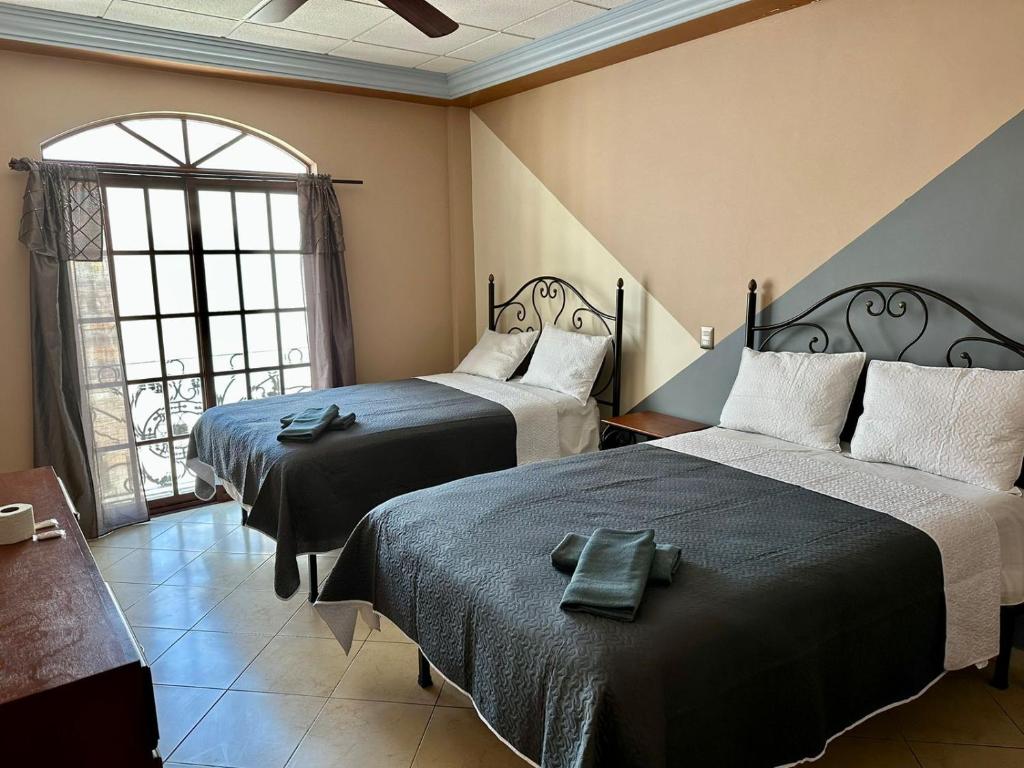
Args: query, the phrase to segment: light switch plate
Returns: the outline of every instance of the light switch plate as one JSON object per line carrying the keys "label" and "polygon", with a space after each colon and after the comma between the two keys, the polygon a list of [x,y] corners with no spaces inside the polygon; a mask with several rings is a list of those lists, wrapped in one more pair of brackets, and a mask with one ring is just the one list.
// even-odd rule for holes
{"label": "light switch plate", "polygon": [[715,345],[714,332],[714,327],[708,326],[701,326],[700,343],[700,348],[708,350],[713,349]]}

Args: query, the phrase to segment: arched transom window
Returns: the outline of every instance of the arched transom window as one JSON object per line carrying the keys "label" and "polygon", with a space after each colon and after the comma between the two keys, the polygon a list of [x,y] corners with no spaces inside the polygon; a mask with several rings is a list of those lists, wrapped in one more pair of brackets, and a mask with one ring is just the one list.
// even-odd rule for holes
{"label": "arched transom window", "polygon": [[[98,165],[103,199],[105,250],[103,264],[109,271],[110,301],[90,304],[79,318],[96,429],[103,432],[105,407],[102,399],[111,377],[103,369],[112,345],[121,345],[132,424],[146,497],[152,509],[190,500],[194,481],[185,464],[189,432],[203,410],[214,405],[305,390],[311,387],[296,178],[315,169],[311,161],[282,142],[253,129],[219,119],[183,114],[158,113],[112,118],[70,131],[42,143],[43,159],[82,162]],[[96,438],[101,450],[114,455],[123,447],[120,427]],[[80,280],[96,265],[84,263]]]}
{"label": "arched transom window", "polygon": [[224,170],[295,174],[307,173],[312,170],[312,163],[295,150],[273,138],[240,125],[207,117],[159,114],[145,116],[135,115],[101,121],[54,137],[41,146],[44,159],[79,161],[103,164],[124,164],[203,171]]}

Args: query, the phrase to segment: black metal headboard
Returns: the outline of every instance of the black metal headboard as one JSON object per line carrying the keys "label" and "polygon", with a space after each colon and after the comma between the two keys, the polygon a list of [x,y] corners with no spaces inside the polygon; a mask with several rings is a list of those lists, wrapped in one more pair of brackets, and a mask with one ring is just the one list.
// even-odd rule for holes
{"label": "black metal headboard", "polygon": [[530,279],[504,301],[496,303],[494,277],[492,273],[488,278],[488,329],[495,330],[505,311],[513,307],[508,332],[518,332],[540,330],[545,322],[555,325],[565,314],[570,298],[578,305],[567,316],[574,331],[583,329],[584,315],[588,315],[612,337],[611,364],[603,366],[591,393],[599,403],[610,407],[613,415],[619,415],[621,398],[623,290],[623,279],[617,279],[615,298],[615,311],[612,315],[599,309],[574,286],[562,278],[546,275]]}
{"label": "black metal headboard", "polygon": [[[866,351],[854,327],[854,313],[863,310],[866,317],[882,320],[890,319],[913,323],[906,332],[907,343],[901,347],[895,359],[900,360],[925,337],[933,311],[943,305],[968,323],[972,331],[966,334],[956,333],[945,348],[944,361],[947,366],[972,367],[975,361],[969,349],[974,345],[1000,348],[1024,359],[1024,344],[996,330],[958,302],[934,290],[911,284],[896,282],[860,283],[832,292],[801,312],[785,320],[760,324],[756,323],[757,303],[757,283],[753,279],[748,284],[745,346],[764,350],[776,338],[793,328],[811,334],[806,346],[809,352],[827,352],[833,340],[822,321],[810,317],[833,302],[848,298],[843,316],[845,335],[857,350]],[[857,389],[844,435],[848,438],[863,408],[862,403],[866,367]],[[930,313],[929,301],[934,309]]]}

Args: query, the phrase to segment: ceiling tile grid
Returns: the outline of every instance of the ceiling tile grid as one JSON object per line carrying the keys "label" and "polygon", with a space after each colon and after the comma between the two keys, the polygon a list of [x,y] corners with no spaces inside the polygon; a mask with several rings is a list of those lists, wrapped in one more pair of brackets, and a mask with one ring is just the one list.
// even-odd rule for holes
{"label": "ceiling tile grid", "polygon": [[10,3],[103,18],[140,25],[383,64],[448,73],[501,54],[595,17],[630,0],[432,0],[434,5],[461,25],[454,33],[435,40],[424,35],[376,0],[309,0],[282,23],[269,25],[250,22],[248,18],[265,0],[1,0]]}

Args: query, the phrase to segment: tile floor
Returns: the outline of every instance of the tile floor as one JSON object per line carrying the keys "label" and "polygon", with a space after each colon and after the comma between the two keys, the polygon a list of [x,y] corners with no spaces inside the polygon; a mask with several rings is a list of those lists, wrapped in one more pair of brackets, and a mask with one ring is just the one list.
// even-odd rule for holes
{"label": "tile floor", "polygon": [[[346,656],[306,600],[306,583],[292,599],[281,602],[272,591],[273,542],[254,531],[239,527],[239,512],[232,503],[188,510],[125,529],[90,543],[98,564],[124,610],[152,666],[161,734],[160,748],[167,765],[227,766],[244,768],[521,768],[524,764],[480,722],[468,701],[435,672],[435,688],[425,691],[416,685],[416,648],[395,626],[386,622],[381,633],[361,627],[351,653]],[[947,676],[917,701],[878,716],[833,743],[816,768],[1024,768],[1024,653],[1016,654],[1011,690],[998,692],[987,686],[987,671],[965,671]],[[336,557],[321,555],[318,574],[325,579]]]}

